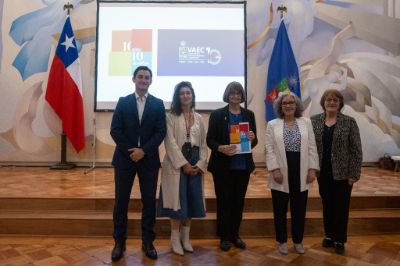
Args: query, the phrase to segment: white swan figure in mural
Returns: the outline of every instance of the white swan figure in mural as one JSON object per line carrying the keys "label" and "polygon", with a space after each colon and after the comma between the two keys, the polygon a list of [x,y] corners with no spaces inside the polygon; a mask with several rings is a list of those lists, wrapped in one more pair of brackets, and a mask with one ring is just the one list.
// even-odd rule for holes
{"label": "white swan figure in mural", "polygon": [[43,92],[42,89],[42,82],[38,82],[26,91],[20,101],[19,101],[17,109],[14,115],[14,120],[13,131],[14,139],[18,146],[23,150],[32,154],[38,154],[45,155],[53,151],[46,143],[43,138],[36,135],[33,131],[31,126],[33,121],[36,117],[36,112],[38,104],[39,99]]}
{"label": "white swan figure in mural", "polygon": [[[21,49],[13,62],[13,66],[19,71],[23,80],[25,80],[34,74],[48,71],[48,66],[49,58],[52,42],[52,35],[60,32],[60,31],[65,21],[66,12],[62,9],[66,1],[62,0],[43,0],[42,2],[47,6],[23,15],[13,21],[9,33],[10,36],[17,45],[21,46]],[[89,3],[93,1],[71,0],[69,1],[75,8],[81,4]]]}
{"label": "white swan figure in mural", "polygon": [[[24,81],[33,75],[42,72],[49,71],[50,53],[54,40],[54,35],[60,32],[65,21],[66,16],[66,12],[63,8],[66,1],[62,0],[42,0],[44,7],[34,11],[24,14],[13,21],[9,31],[9,34],[13,41],[21,47],[12,64],[19,72]],[[38,111],[42,98],[42,82],[38,82],[27,90],[15,108],[15,113],[12,124],[12,135],[6,133],[10,130],[9,126],[4,126],[0,128],[2,135],[0,144],[3,150],[9,154],[17,150],[13,148],[14,142],[23,151],[32,154],[38,154],[45,155],[50,153],[54,150],[46,144],[45,138],[35,131],[33,125],[35,119],[38,119]],[[57,135],[61,132],[61,127],[58,119],[50,109],[46,103],[44,103],[43,115],[47,125],[52,132]],[[69,2],[75,7],[93,2],[95,0],[70,0]],[[82,44],[78,43],[79,49]]]}
{"label": "white swan figure in mural", "polygon": [[345,107],[344,112],[356,118],[362,133],[362,138],[380,140],[375,143],[363,144],[365,161],[374,161],[386,152],[396,155],[400,150],[400,108],[399,104],[400,98],[400,60],[387,55],[366,52],[341,54],[345,42],[354,35],[355,31],[351,23],[333,38],[330,52],[315,62],[311,62],[302,66],[301,76],[303,81],[302,92],[302,99],[306,102],[307,112],[310,116],[323,111],[319,103],[323,91],[331,88],[338,89],[344,96]]}

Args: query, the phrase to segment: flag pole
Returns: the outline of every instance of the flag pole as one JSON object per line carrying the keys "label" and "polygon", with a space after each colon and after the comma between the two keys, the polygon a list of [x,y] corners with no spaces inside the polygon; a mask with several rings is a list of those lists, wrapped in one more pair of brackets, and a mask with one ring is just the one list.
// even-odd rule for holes
{"label": "flag pole", "polygon": [[96,168],[96,113],[94,114],[93,123],[93,135],[92,152],[92,166],[88,169],[84,171],[84,173],[85,175],[92,171]]}
{"label": "flag pole", "polygon": [[287,7],[282,4],[281,6],[278,6],[277,11],[280,12],[280,19],[283,20],[284,13],[287,13]]}
{"label": "flag pole", "polygon": [[66,159],[66,152],[67,150],[66,145],[67,141],[66,136],[64,132],[62,132],[61,135],[61,161],[51,166],[50,165],[50,169],[55,170],[68,170],[76,167],[76,164],[67,162]]}
{"label": "flag pole", "polygon": [[73,9],[73,5],[68,2],[66,2],[68,3],[63,6],[63,10],[67,10],[67,15],[70,15],[70,9]]}
{"label": "flag pole", "polygon": [[[60,162],[50,166],[50,169],[55,170],[68,170],[76,167],[76,164],[67,162],[66,160],[67,150],[67,145],[66,147],[67,139],[65,134],[64,131],[61,134],[61,150],[60,154],[61,160]],[[63,10],[67,10],[67,15],[70,15],[70,9],[73,9],[73,5],[68,2],[68,3],[63,6]]]}

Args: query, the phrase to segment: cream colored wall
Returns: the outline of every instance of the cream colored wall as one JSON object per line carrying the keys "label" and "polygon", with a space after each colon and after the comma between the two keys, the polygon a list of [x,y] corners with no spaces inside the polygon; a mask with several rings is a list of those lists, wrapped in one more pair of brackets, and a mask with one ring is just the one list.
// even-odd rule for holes
{"label": "cream colored wall", "polygon": [[[0,113],[0,164],[45,164],[60,161],[60,138],[56,132],[60,125],[57,119],[49,115],[48,107],[44,99],[48,73],[37,73],[24,81],[12,63],[22,46],[18,46],[8,35],[14,21],[29,13],[44,7],[44,3],[40,1],[6,1],[0,8],[3,15],[1,23],[1,42],[2,46],[0,76],[0,105],[2,109]],[[365,161],[374,161],[384,151],[395,153],[400,152],[400,120],[398,114],[387,108],[390,101],[400,102],[400,89],[392,84],[399,84],[400,78],[395,72],[392,77],[374,77],[375,66],[384,65],[387,73],[400,66],[398,54],[385,54],[385,43],[389,43],[392,47],[399,47],[399,39],[380,32],[367,32],[376,43],[372,44],[367,41],[350,39],[344,43],[343,53],[350,53],[349,57],[339,64],[358,63],[365,59],[365,64],[356,66],[350,74],[359,74],[359,80],[353,80],[353,77],[345,77],[351,81],[350,95],[355,95],[348,104],[350,113],[357,117],[362,135]],[[93,113],[94,99],[94,86],[96,5],[95,0],[73,1],[82,3],[72,12],[71,19],[76,37],[88,39],[80,53],[85,111],[86,148],[77,155],[68,143],[68,161],[90,165],[94,157],[97,163],[109,164],[114,150],[114,143],[109,134],[112,113]],[[332,40],[337,31],[328,22],[313,32],[306,32],[304,25],[314,26],[313,20],[320,15],[319,19],[329,17],[329,12],[323,13],[327,7],[323,3],[313,4],[308,0],[285,0],[289,7],[290,13],[288,30],[299,64],[308,67],[316,60],[328,54]],[[247,50],[247,73],[248,107],[255,113],[258,132],[259,144],[253,151],[254,159],[258,165],[264,165],[264,143],[265,115],[264,104],[268,62],[276,31],[276,26],[253,47]],[[268,26],[270,0],[249,0],[247,4],[247,41],[252,44]],[[397,32],[399,20],[392,21],[390,16],[400,17],[400,3],[396,0],[387,0],[388,17],[376,15],[381,19],[373,23],[382,27],[387,23],[391,24],[390,31]],[[371,52],[361,59],[354,56],[353,44],[362,51]],[[56,36],[53,36],[49,60],[49,67],[54,54],[54,48],[57,42]],[[386,0],[350,0],[354,3],[382,3]],[[386,100],[378,97],[382,90],[393,96]],[[357,12],[335,9],[340,15],[348,12],[357,19]],[[338,18],[335,22],[340,30],[340,23],[348,23],[345,18]],[[208,126],[209,113],[202,113],[205,125]],[[27,115],[30,119],[29,123],[21,119]],[[375,89],[376,99],[370,100]],[[309,104],[312,98],[307,98],[305,104]],[[166,151],[160,147],[162,157]],[[309,97],[314,94],[303,91]],[[316,78],[322,80],[327,77],[323,76]],[[93,139],[95,134],[96,140],[93,146]],[[276,4],[281,0],[272,0]],[[360,91],[351,90],[360,87]],[[318,6],[313,10],[314,5]]]}

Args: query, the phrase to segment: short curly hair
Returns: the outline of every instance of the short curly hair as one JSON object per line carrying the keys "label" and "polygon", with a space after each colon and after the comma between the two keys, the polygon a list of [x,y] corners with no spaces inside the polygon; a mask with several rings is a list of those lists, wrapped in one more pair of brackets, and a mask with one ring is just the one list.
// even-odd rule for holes
{"label": "short curly hair", "polygon": [[344,106],[344,97],[341,92],[335,89],[327,89],[323,94],[320,100],[320,104],[324,111],[326,111],[325,108],[324,103],[325,105],[325,101],[329,96],[332,97],[338,98],[340,103],[339,108],[339,112]]}
{"label": "short curly hair", "polygon": [[282,108],[282,103],[283,99],[287,96],[291,96],[293,97],[295,102],[296,108],[294,116],[297,118],[302,117],[303,113],[303,106],[301,101],[299,97],[295,94],[291,92],[287,93],[284,93],[282,94],[275,100],[274,105],[274,110],[277,117],[282,119],[283,117],[284,119],[284,114]]}

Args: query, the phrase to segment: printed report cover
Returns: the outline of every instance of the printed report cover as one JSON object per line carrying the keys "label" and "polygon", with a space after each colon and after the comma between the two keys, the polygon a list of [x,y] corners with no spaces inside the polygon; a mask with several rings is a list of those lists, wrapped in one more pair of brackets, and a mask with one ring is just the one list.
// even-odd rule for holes
{"label": "printed report cover", "polygon": [[243,122],[236,125],[231,125],[230,128],[230,142],[231,144],[235,144],[237,147],[236,152],[237,154],[246,153],[251,153],[251,143],[249,139],[248,140],[249,128],[249,123],[247,122]]}

